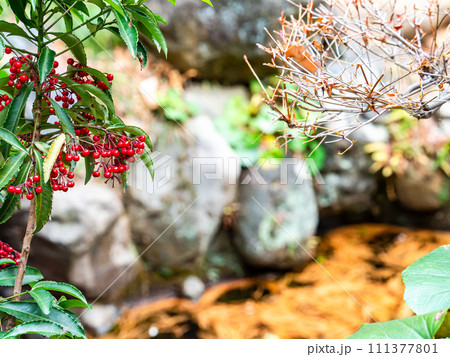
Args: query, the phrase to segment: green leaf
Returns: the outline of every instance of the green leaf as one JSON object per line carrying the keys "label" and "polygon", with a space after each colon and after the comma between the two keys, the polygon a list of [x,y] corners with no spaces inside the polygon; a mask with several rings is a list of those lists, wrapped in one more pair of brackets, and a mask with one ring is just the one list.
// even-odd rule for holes
{"label": "green leaf", "polygon": [[37,233],[42,229],[49,219],[52,210],[53,194],[53,190],[51,186],[51,182],[49,180],[45,181],[45,177],[44,160],[42,156],[38,150],[33,151],[35,154],[36,170],[40,178],[39,185],[43,188],[42,192],[38,194],[36,192],[36,219],[35,228],[33,233]]}
{"label": "green leaf", "polygon": [[126,15],[125,11],[120,1],[116,0],[102,0],[109,4],[112,8],[123,16],[127,16]]}
{"label": "green leaf", "polygon": [[170,2],[175,6],[176,4],[176,0],[167,0]]}
{"label": "green leaf", "polygon": [[141,69],[145,68],[147,64],[148,60],[148,54],[146,49],[144,45],[139,41],[138,42],[137,46],[138,58],[139,60],[141,65]]}
{"label": "green leaf", "polygon": [[442,324],[446,315],[446,310],[420,315],[378,323],[363,324],[359,331],[347,338],[352,339],[432,339]]}
{"label": "green leaf", "polygon": [[87,63],[87,60],[85,50],[83,44],[78,37],[73,34],[69,33],[51,33],[56,36],[60,38],[60,40],[64,42],[74,56],[80,63],[85,64]]}
{"label": "green leaf", "polygon": [[66,134],[62,133],[54,140],[44,161],[43,166],[44,178],[44,182],[48,182],[50,177],[51,172],[61,150],[61,149],[65,142],[65,135]]}
{"label": "green leaf", "polygon": [[42,290],[32,290],[28,292],[30,295],[38,305],[43,313],[47,316],[49,314],[55,299],[52,294],[51,295],[48,291]]}
{"label": "green leaf", "polygon": [[[138,22],[136,25],[140,32],[150,39],[154,42],[159,52],[161,48],[167,57],[167,45],[164,37],[156,21],[151,18],[144,13],[130,8],[130,11],[133,16]],[[146,28],[145,29],[149,31],[143,30],[142,26]]]}
{"label": "green leaf", "polygon": [[144,130],[138,127],[134,126],[126,126],[121,129],[124,130],[124,131],[136,136],[141,136],[141,135],[145,136],[145,143],[150,150],[153,151],[153,146],[149,136]]}
{"label": "green leaf", "polygon": [[34,285],[32,291],[40,290],[44,290],[57,291],[65,294],[70,295],[76,298],[85,304],[84,308],[89,306],[89,305],[81,291],[72,285],[65,283],[61,282],[49,281],[41,281]]}
{"label": "green leaf", "polygon": [[0,265],[5,264],[15,264],[15,261],[11,259],[6,258],[2,258],[1,260],[0,258]]}
{"label": "green leaf", "polygon": [[73,124],[70,118],[63,108],[55,101],[52,98],[48,97],[48,99],[51,103],[53,108],[55,109],[55,113],[61,123],[63,131],[67,134],[68,134],[74,138],[76,137],[74,129]]}
{"label": "green leaf", "polygon": [[[29,84],[22,88],[18,95],[14,97],[12,101],[8,107],[8,111],[5,120],[2,127],[8,130],[14,134],[17,132],[17,128],[19,121],[21,115],[26,105],[29,96],[33,88],[33,84],[31,81]],[[2,141],[1,145],[2,149],[1,152],[5,158],[9,152],[10,144]]]}
{"label": "green leaf", "polygon": [[[20,195],[14,194],[8,192],[0,209],[0,224],[2,224],[10,218],[14,212],[15,208],[20,201]],[[24,183],[27,177],[29,168],[31,164],[28,156],[26,161],[23,165],[19,173],[14,181],[14,186]]]}
{"label": "green leaf", "polygon": [[59,306],[64,309],[68,309],[76,307],[88,308],[88,309],[92,310],[92,307],[89,303],[88,306],[83,302],[79,300],[75,299],[70,299],[68,300],[64,300],[58,303],[58,307]]}
{"label": "green leaf", "polygon": [[11,178],[19,172],[22,164],[24,160],[28,153],[20,151],[16,154],[8,158],[5,164],[0,169],[0,190],[7,185]]}
{"label": "green leaf", "polygon": [[105,104],[108,110],[108,114],[111,116],[115,114],[114,104],[111,97],[108,92],[106,92],[91,84],[84,84],[80,85],[81,88],[86,90]]}
{"label": "green leaf", "polygon": [[119,30],[121,36],[128,48],[133,58],[137,58],[137,52],[138,32],[136,28],[130,19],[114,9],[113,8],[113,12],[116,19]]}
{"label": "green leaf", "polygon": [[104,0],[88,0],[86,1],[95,5],[101,9],[104,9],[106,5],[105,4],[103,1]]}
{"label": "green leaf", "polygon": [[437,310],[450,308],[450,245],[445,245],[436,249],[418,260],[403,271],[402,275],[405,288],[404,300],[413,311],[417,314],[422,314]]}
{"label": "green leaf", "polygon": [[29,322],[23,323],[15,327],[3,335],[3,339],[14,338],[26,334],[37,334],[42,336],[49,337],[66,334],[62,326],[54,322],[46,321],[33,321]]}
{"label": "green leaf", "polygon": [[5,33],[10,33],[11,35],[18,36],[25,38],[29,38],[29,37],[25,31],[19,26],[13,23],[10,23],[4,20],[0,21],[0,32]]}
{"label": "green leaf", "polygon": [[80,95],[83,101],[88,102],[92,97],[85,89],[81,88],[80,89],[80,84],[66,77],[55,75],[54,77],[58,78],[61,82],[65,83],[68,87],[75,90],[76,94]]}
{"label": "green leaf", "polygon": [[5,49],[5,46],[2,38],[0,36],[0,60],[4,57],[5,51],[4,53]]}
{"label": "green leaf", "polygon": [[103,72],[102,74],[102,72],[90,67],[82,67],[76,70],[79,71],[83,71],[89,74],[93,77],[101,81],[109,88],[111,87],[109,82],[107,78]]}
{"label": "green leaf", "polygon": [[56,52],[51,49],[48,47],[44,47],[41,52],[38,61],[38,71],[40,78],[40,84],[44,83],[50,73],[50,72],[53,68],[54,60],[55,60]]}
{"label": "green leaf", "polygon": [[40,308],[35,302],[17,301],[11,301],[11,302],[0,303],[0,311],[15,317],[15,318],[24,322],[41,321],[52,322],[62,326],[64,330],[71,334],[72,336],[80,338],[86,338],[84,330],[76,316],[68,311],[63,310],[58,307],[53,307],[48,315],[45,315]]}
{"label": "green leaf", "polygon": [[154,176],[154,165],[149,153],[145,150],[144,151],[144,152],[140,157],[141,160],[147,168],[153,180]]}
{"label": "green leaf", "polygon": [[[13,287],[14,285],[18,269],[18,266],[14,266],[6,268],[0,271],[0,286],[8,286]],[[23,286],[28,284],[37,282],[43,279],[42,275],[38,269],[31,267],[27,267],[26,270],[23,282]]]}
{"label": "green leaf", "polygon": [[4,141],[8,143],[17,149],[18,149],[28,154],[28,153],[23,145],[17,137],[10,131],[6,129],[2,128],[0,128],[0,138]]}
{"label": "green leaf", "polygon": [[206,3],[212,7],[213,6],[210,0],[201,0]]}
{"label": "green leaf", "polygon": [[34,27],[32,23],[25,15],[25,9],[27,2],[27,0],[9,0],[9,5],[14,13],[18,19],[22,21],[26,26],[35,28]]}
{"label": "green leaf", "polygon": [[95,167],[96,166],[92,165],[95,161],[94,157],[88,156],[84,158],[85,166],[85,184],[87,184],[90,180]]}

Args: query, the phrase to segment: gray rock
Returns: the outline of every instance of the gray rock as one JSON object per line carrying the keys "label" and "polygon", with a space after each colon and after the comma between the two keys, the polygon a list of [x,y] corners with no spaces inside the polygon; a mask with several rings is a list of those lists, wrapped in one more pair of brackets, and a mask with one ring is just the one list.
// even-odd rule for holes
{"label": "gray rock", "polygon": [[[310,259],[309,251],[313,248],[315,240],[311,237],[315,234],[318,224],[318,211],[311,177],[305,164],[301,161],[295,165],[287,165],[284,159],[279,167],[262,168],[258,171],[260,175],[253,174],[247,169],[243,170],[239,196],[240,210],[238,220],[239,235],[235,241],[236,248],[243,256],[246,262],[255,266],[282,269],[290,268],[301,265]],[[284,178],[283,171],[287,174]]]}
{"label": "gray rock", "polygon": [[93,333],[97,336],[103,335],[104,334],[111,330],[120,314],[118,308],[114,305],[109,304],[105,305],[101,304],[94,304],[92,310],[84,310],[80,317],[81,322],[85,328]]}
{"label": "gray rock", "polygon": [[232,202],[236,194],[236,184],[240,171],[236,155],[222,136],[218,133],[210,119],[203,116],[188,120],[182,127],[170,121],[161,121],[158,130],[156,123],[153,127],[157,132],[157,140],[155,145],[161,153],[155,153],[154,160],[156,170],[154,182],[143,165],[138,163],[133,170],[126,199],[134,239],[147,262],[154,267],[166,267],[174,269],[187,269],[198,267],[202,260],[209,244],[221,223],[223,208]]}
{"label": "gray rock", "polygon": [[[120,198],[115,191],[103,184],[97,184],[92,182],[85,186],[79,181],[77,185],[66,193],[58,192],[54,194],[53,206],[51,219],[32,241],[32,251],[29,264],[39,268],[47,280],[65,281],[75,285],[79,288],[89,297],[96,298],[101,296],[106,299],[114,298],[123,292],[126,288],[135,278],[139,270],[139,264],[134,264],[137,254],[131,243],[130,231],[128,219],[123,214],[123,206]],[[22,207],[22,211],[16,213],[10,221],[0,227],[0,236],[6,236],[15,242],[15,246],[20,248],[28,214],[29,203],[24,201]]]}
{"label": "gray rock", "polygon": [[201,296],[205,290],[205,284],[199,277],[192,275],[190,276],[189,276],[183,281],[182,286],[182,295],[192,300],[198,300]]}
{"label": "gray rock", "polygon": [[168,24],[160,26],[167,40],[169,51],[167,60],[183,71],[195,68],[198,72],[198,78],[225,81],[230,83],[245,82],[254,77],[242,58],[245,53],[258,73],[262,77],[271,72],[261,64],[271,59],[261,50],[257,48],[256,43],[269,44],[269,38],[263,28],[274,30],[280,28],[278,21],[281,11],[295,12],[296,8],[283,0],[245,0],[213,1],[214,7],[209,6],[199,0],[187,0],[179,2],[175,8],[166,0],[156,0],[148,2],[152,10],[161,15],[167,20]]}

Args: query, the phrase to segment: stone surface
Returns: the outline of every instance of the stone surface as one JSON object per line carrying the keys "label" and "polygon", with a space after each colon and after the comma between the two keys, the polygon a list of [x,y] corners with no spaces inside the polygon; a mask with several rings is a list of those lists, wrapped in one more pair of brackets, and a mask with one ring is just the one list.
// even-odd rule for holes
{"label": "stone surface", "polygon": [[237,221],[239,234],[235,239],[235,245],[248,264],[260,267],[279,269],[286,269],[301,265],[310,259],[309,251],[314,247],[314,238],[312,238],[316,231],[319,217],[313,186],[306,164],[301,161],[295,165],[286,165],[283,160],[281,165],[268,168],[260,168],[257,175],[245,168],[242,173],[239,197],[240,210]]}
{"label": "stone surface", "polygon": [[117,318],[119,317],[120,313],[118,309],[115,305],[109,304],[104,305],[102,304],[94,304],[92,310],[83,310],[80,319],[85,329],[91,332],[97,336],[103,335],[112,329]]}
{"label": "stone surface", "polygon": [[[116,298],[135,278],[139,270],[139,264],[134,264],[137,254],[131,243],[130,230],[128,219],[123,215],[123,206],[120,198],[116,192],[105,185],[91,182],[86,186],[77,181],[77,185],[66,193],[56,192],[54,198],[51,219],[35,237],[32,244],[32,253],[30,257],[30,265],[39,268],[47,280],[65,281],[75,285],[89,297]],[[4,236],[13,241],[16,247],[20,247],[26,223],[29,203],[24,201],[22,206],[23,210],[15,214],[10,221],[0,227],[0,236]]]}
{"label": "stone surface", "polygon": [[197,69],[199,78],[224,81],[231,83],[245,82],[254,77],[242,58],[245,53],[258,73],[261,77],[270,72],[267,67],[263,67],[262,63],[270,61],[270,57],[261,50],[257,49],[256,43],[268,44],[270,40],[264,29],[279,29],[278,19],[282,11],[293,12],[297,9],[284,0],[240,0],[214,1],[214,8],[198,0],[191,0],[179,1],[174,8],[167,0],[155,0],[147,2],[151,9],[165,18],[169,22],[167,26],[161,25],[167,41],[169,50],[168,60],[182,71]]}
{"label": "stone surface", "polygon": [[151,267],[164,267],[174,269],[190,269],[199,266],[210,243],[221,223],[224,208],[234,200],[237,188],[236,184],[240,169],[236,155],[225,140],[217,131],[209,118],[202,116],[188,120],[182,127],[166,119],[152,125],[157,138],[155,145],[161,153],[154,153],[155,177],[154,182],[143,165],[138,163],[133,169],[126,197],[127,208],[132,226],[133,237],[144,257]]}

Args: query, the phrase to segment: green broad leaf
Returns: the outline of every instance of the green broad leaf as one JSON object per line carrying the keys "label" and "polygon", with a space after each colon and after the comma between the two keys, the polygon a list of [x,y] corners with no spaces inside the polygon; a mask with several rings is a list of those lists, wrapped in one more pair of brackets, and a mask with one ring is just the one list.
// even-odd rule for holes
{"label": "green broad leaf", "polygon": [[63,108],[54,100],[52,98],[48,97],[48,99],[51,103],[53,108],[55,109],[55,113],[59,120],[62,126],[63,131],[67,134],[68,134],[74,138],[76,137],[74,129],[73,124],[70,118]]}
{"label": "green broad leaf", "polygon": [[10,23],[4,20],[0,21],[0,32],[5,33],[10,33],[11,35],[18,36],[25,38],[29,38],[29,37],[25,31],[19,26],[13,23]]}
{"label": "green broad leaf", "polygon": [[[14,194],[8,192],[0,209],[0,224],[2,224],[10,218],[14,212],[15,208],[20,202],[20,195]],[[16,186],[23,183],[26,180],[31,163],[27,156],[27,159],[21,168],[19,173],[14,181],[14,185]]]}
{"label": "green broad leaf", "polygon": [[137,46],[138,58],[139,60],[141,65],[141,69],[145,68],[148,62],[148,54],[146,49],[144,45],[139,41],[138,42]]}
{"label": "green broad leaf", "polygon": [[39,142],[35,142],[34,145],[42,154],[47,155],[49,151],[50,147],[50,145],[44,142],[38,141]]}
{"label": "green broad leaf", "polygon": [[113,8],[113,12],[116,19],[120,35],[123,40],[127,46],[132,57],[135,58],[137,57],[137,52],[138,32],[136,28],[130,19],[114,9]]}
{"label": "green broad leaf", "polygon": [[[85,14],[85,15],[90,16],[89,10],[88,9],[86,5],[81,1],[77,0],[74,0],[70,2],[73,3],[74,3],[74,8],[78,9],[80,11]],[[67,3],[67,0],[66,1]]]}
{"label": "green broad leaf", "polygon": [[36,9],[36,1],[38,0],[31,0],[31,6],[33,11],[37,10]]}
{"label": "green broad leaf", "polygon": [[28,154],[27,150],[26,149],[20,141],[13,133],[6,129],[2,128],[0,128],[0,138],[4,141],[8,143],[15,148],[19,150]]}
{"label": "green broad leaf", "polygon": [[[18,269],[18,266],[11,266],[0,271],[0,286],[6,286],[13,287],[14,285]],[[43,279],[42,275],[38,269],[31,267],[27,267],[24,278],[23,285],[27,285],[28,284],[37,282]]]}
{"label": "green broad leaf", "polygon": [[32,291],[28,291],[28,292],[33,299],[38,305],[42,312],[46,315],[50,313],[53,303],[55,299],[52,294],[45,290],[30,290]]}
{"label": "green broad leaf", "polygon": [[84,303],[86,305],[83,307],[88,307],[88,303],[86,299],[79,289],[72,285],[65,283],[61,282],[49,281],[40,281],[34,285],[31,291],[44,290],[57,291],[74,297]]}
{"label": "green broad leaf", "polygon": [[64,22],[66,31],[67,33],[71,33],[73,30],[73,19],[71,14],[70,13],[66,13],[63,17]]}
{"label": "green broad leaf", "polygon": [[143,23],[136,22],[136,27],[142,35],[151,40],[156,47],[159,53],[162,49],[164,53],[167,57],[167,51],[168,51],[166,42],[164,37],[161,31],[157,25],[154,26],[152,30],[148,30],[150,29],[142,24]]}
{"label": "green broad leaf", "polygon": [[103,0],[86,0],[86,2],[91,3],[95,5],[101,9],[104,9],[106,5],[105,4]]}
{"label": "green broad leaf", "polygon": [[58,303],[58,307],[59,306],[64,309],[68,309],[76,307],[86,308],[86,307],[90,310],[92,310],[92,305],[88,304],[88,306],[83,302],[77,299],[70,299],[68,300],[63,300]]}
{"label": "green broad leaf", "polygon": [[126,126],[122,128],[122,130],[133,135],[137,136],[141,136],[141,135],[145,136],[145,143],[150,150],[153,151],[153,146],[149,136],[144,130],[138,127],[134,126]]}
{"label": "green broad leaf", "polygon": [[63,310],[58,307],[53,307],[48,315],[43,313],[37,303],[24,301],[12,301],[10,302],[5,302],[0,304],[0,311],[15,317],[15,318],[24,322],[40,321],[44,321],[58,324],[66,331],[76,338],[86,338],[85,332],[78,319],[73,313]]}
{"label": "green broad leaf", "polygon": [[5,264],[16,264],[14,263],[16,262],[11,259],[6,258],[2,258],[1,260],[0,258],[0,265]]}
{"label": "green broad leaf", "polygon": [[149,153],[148,153],[145,149],[144,152],[140,157],[141,160],[147,168],[152,178],[153,180],[154,178],[154,173],[155,171],[153,161],[151,158]]}
{"label": "green broad leaf", "polygon": [[116,0],[102,0],[105,2],[110,5],[113,9],[124,17],[126,17],[126,13],[125,10],[122,5],[120,1]]}
{"label": "green broad leaf", "polygon": [[4,188],[13,177],[19,173],[21,167],[28,153],[21,151],[7,159],[6,163],[0,168],[0,189]]}
{"label": "green broad leaf", "polygon": [[406,318],[377,323],[363,324],[359,331],[348,337],[350,339],[432,339],[441,326],[446,316],[446,310],[429,313],[422,315],[418,315]]}
{"label": "green broad leaf", "polygon": [[5,51],[5,45],[2,38],[0,36],[0,60],[4,57]]}
{"label": "green broad leaf", "polygon": [[93,77],[99,80],[105,84],[109,89],[111,86],[107,78],[104,73],[93,68],[87,67],[82,67],[79,69],[76,70],[79,71],[83,71],[89,74]]}
{"label": "green broad leaf", "polygon": [[128,4],[127,9],[131,9],[139,11],[145,14],[146,15],[155,22],[155,23],[160,22],[167,25],[167,21],[159,15],[151,11],[148,7],[143,4],[139,5],[129,5]]}
{"label": "green broad leaf", "polygon": [[109,92],[106,92],[91,84],[81,84],[80,87],[91,93],[91,94],[105,104],[105,105],[108,110],[108,112],[109,116],[110,116],[114,115],[115,111],[114,104],[110,95]]}
{"label": "green broad leaf", "polygon": [[[3,127],[8,130],[14,134],[17,133],[17,127],[21,116],[23,112],[27,102],[29,96],[33,88],[33,84],[31,81],[29,84],[22,88],[18,95],[14,97],[12,101],[8,107],[8,111],[4,120]],[[9,152],[10,148],[10,144],[6,142],[1,142],[1,152],[5,158]]]}
{"label": "green broad leaf", "polygon": [[417,314],[422,314],[441,309],[446,309],[450,308],[450,245],[445,245],[436,249],[418,260],[403,271],[402,275],[405,288],[404,300],[413,311]]}
{"label": "green broad leaf", "polygon": [[9,1],[9,5],[11,8],[16,17],[26,25],[26,26],[34,28],[34,26],[30,20],[25,16],[26,12],[25,13],[25,8],[27,4],[27,0],[11,0],[13,1]]}
{"label": "green broad leaf", "polygon": [[27,334],[37,334],[42,336],[49,337],[61,335],[66,335],[66,333],[61,325],[54,322],[46,321],[32,321],[30,322],[22,323],[4,334],[2,338],[6,339],[15,338],[22,335]]}
{"label": "green broad leaf", "polygon": [[36,165],[36,170],[40,178],[39,185],[43,189],[41,193],[36,193],[36,219],[35,228],[33,233],[36,233],[40,231],[48,221],[50,217],[52,209],[53,195],[53,191],[50,180],[45,181],[44,159],[38,150],[34,150],[35,156],[34,154]]}
{"label": "green broad leaf", "polygon": [[88,156],[84,158],[85,168],[85,184],[87,184],[90,180],[95,167],[93,164],[95,161],[95,159],[90,156]]}
{"label": "green broad leaf", "polygon": [[74,56],[80,63],[85,64],[87,63],[87,60],[85,50],[83,44],[78,37],[73,34],[69,33],[52,33],[52,35],[58,36],[60,40],[63,41],[70,50],[70,51]]}
{"label": "green broad leaf", "polygon": [[43,174],[44,180],[44,182],[48,182],[50,177],[51,172],[61,150],[61,149],[65,142],[65,135],[66,134],[62,133],[54,140],[44,161],[43,166],[44,176]]}
{"label": "green broad leaf", "polygon": [[40,84],[44,83],[50,73],[50,72],[53,68],[54,60],[55,60],[56,52],[51,49],[48,47],[44,47],[41,52],[38,61],[38,71],[40,78]]}

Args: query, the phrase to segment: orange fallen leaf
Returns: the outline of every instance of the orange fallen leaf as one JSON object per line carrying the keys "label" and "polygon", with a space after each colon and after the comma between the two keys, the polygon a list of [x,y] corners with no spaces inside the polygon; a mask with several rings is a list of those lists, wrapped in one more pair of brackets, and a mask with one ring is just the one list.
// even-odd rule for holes
{"label": "orange fallen leaf", "polygon": [[304,46],[300,45],[294,45],[289,47],[286,53],[286,57],[295,59],[298,63],[301,66],[309,72],[314,73],[317,71],[318,67],[312,56]]}

